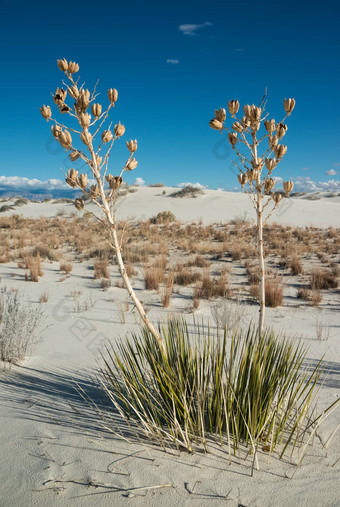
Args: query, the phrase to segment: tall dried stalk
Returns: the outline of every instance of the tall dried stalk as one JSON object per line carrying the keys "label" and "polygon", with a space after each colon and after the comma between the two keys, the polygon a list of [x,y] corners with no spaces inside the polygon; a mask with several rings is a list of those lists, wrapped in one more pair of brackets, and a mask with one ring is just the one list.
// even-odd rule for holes
{"label": "tall dried stalk", "polygon": [[[282,199],[284,194],[288,197],[293,188],[293,181],[283,181],[283,191],[273,192],[275,181],[272,177],[272,173],[287,151],[287,146],[278,143],[287,132],[287,126],[284,122],[294,109],[295,105],[295,99],[284,99],[284,105],[285,115],[282,121],[276,124],[274,119],[268,119],[268,115],[265,111],[266,101],[266,92],[260,106],[248,105],[243,106],[244,115],[240,120],[236,116],[240,106],[237,100],[228,101],[228,110],[231,116],[235,120],[230,129],[224,126],[226,118],[226,111],[223,107],[215,111],[215,116],[209,123],[211,128],[222,133],[225,129],[228,133],[228,140],[238,157],[238,162],[233,162],[239,171],[238,179],[242,188],[247,185],[246,191],[252,201],[256,211],[257,238],[259,266],[259,319],[258,332],[260,336],[263,332],[265,313],[265,271],[263,241],[263,227],[274,210]],[[258,146],[267,137],[269,147],[259,156]],[[263,121],[267,133],[261,137],[257,137],[262,123]],[[264,219],[264,210],[272,201],[273,207]],[[244,145],[248,151],[246,157],[240,150]],[[265,196],[269,197],[264,204]],[[267,173],[263,174],[264,169]]]}
{"label": "tall dried stalk", "polygon": [[[85,163],[86,171],[81,173],[73,168],[69,169],[66,175],[66,182],[73,188],[78,188],[97,205],[104,215],[104,220],[94,215],[109,227],[111,241],[109,242],[115,253],[120,272],[127,290],[144,323],[156,340],[161,350],[165,350],[163,342],[159,333],[149,319],[131,284],[122,258],[121,247],[117,234],[116,211],[116,193],[123,183],[123,173],[136,169],[138,162],[133,156],[137,149],[137,140],[126,142],[130,154],[124,166],[119,175],[114,176],[108,172],[108,166],[111,150],[115,141],[125,133],[125,127],[120,122],[114,126],[113,132],[111,132],[112,121],[105,130],[104,125],[118,98],[118,93],[116,89],[108,89],[108,106],[104,111],[101,104],[95,102],[98,95],[96,85],[91,93],[83,84],[78,88],[79,76],[76,80],[72,75],[79,71],[79,65],[74,62],[68,62],[64,59],[59,59],[57,63],[59,68],[68,79],[67,83],[63,83],[64,88],[58,88],[53,96],[53,100],[60,113],[68,115],[75,119],[80,126],[80,130],[69,127],[53,118],[50,106],[43,106],[40,110],[42,115],[47,121],[51,120],[55,123],[51,128],[53,136],[69,154],[70,161],[74,162],[80,158]],[[85,146],[87,151],[74,147],[71,132],[77,135]],[[75,199],[75,205],[78,210],[84,209],[86,201],[82,198]],[[74,101],[73,105],[69,105],[66,101],[67,93]],[[90,186],[87,170],[94,181]],[[88,112],[90,108],[93,116]]]}

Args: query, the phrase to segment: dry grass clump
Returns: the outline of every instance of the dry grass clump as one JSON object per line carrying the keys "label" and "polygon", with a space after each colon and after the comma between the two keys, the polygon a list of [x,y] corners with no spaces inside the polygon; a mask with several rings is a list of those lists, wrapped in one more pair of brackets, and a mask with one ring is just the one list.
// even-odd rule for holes
{"label": "dry grass clump", "polygon": [[153,265],[153,266],[145,268],[144,275],[144,281],[145,289],[150,290],[158,290],[160,285],[164,280],[164,268],[158,265]]}
{"label": "dry grass clump", "polygon": [[196,297],[200,299],[206,299],[208,300],[219,297],[225,297],[228,292],[228,273],[226,270],[220,274],[219,279],[211,279],[210,269],[205,269],[203,274],[203,278],[201,283],[197,286],[196,291]]}
{"label": "dry grass clump", "polygon": [[39,302],[42,303],[47,303],[49,299],[49,292],[46,290],[45,290],[40,294],[39,298]]}
{"label": "dry grass clump", "polygon": [[301,260],[297,255],[294,255],[290,261],[289,264],[290,269],[293,276],[296,276],[303,273],[303,270]]}
{"label": "dry grass clump", "polygon": [[110,278],[109,267],[108,260],[106,259],[99,259],[101,260],[96,260],[94,263],[94,278],[97,279],[106,278],[106,279]]}
{"label": "dry grass clump", "polygon": [[314,269],[311,274],[311,280],[310,284],[312,289],[321,290],[325,290],[337,288],[338,284],[338,280],[337,279],[332,272],[333,271],[328,270]]}
{"label": "dry grass clump", "polygon": [[150,221],[153,224],[162,224],[176,221],[176,218],[174,214],[170,211],[162,211],[157,214],[157,216],[151,218]]}
{"label": "dry grass clump", "polygon": [[60,266],[59,268],[61,272],[63,272],[68,275],[69,274],[70,274],[73,268],[73,264],[71,262],[67,262],[63,261],[65,262],[60,262]]}
{"label": "dry grass clump", "polygon": [[182,264],[178,264],[175,268],[174,282],[176,285],[187,286],[197,282],[198,281],[202,279],[202,275],[201,273],[196,271],[192,271],[188,268],[187,268]]}
{"label": "dry grass clump", "polygon": [[26,257],[25,262],[26,267],[29,271],[29,276],[31,281],[35,282],[39,282],[39,277],[43,277],[43,274],[39,252],[36,257],[30,256]]}
{"label": "dry grass clump", "polygon": [[172,274],[168,274],[164,285],[163,294],[161,300],[161,301],[163,308],[168,308],[170,304],[171,297],[173,289],[174,282],[174,278]]}
{"label": "dry grass clump", "polygon": [[[274,307],[282,306],[283,300],[283,291],[284,287],[283,284],[282,279],[278,274],[266,280],[265,289],[265,305],[268,307]],[[250,285],[250,296],[258,300],[258,293],[259,289],[257,284],[255,283]]]}

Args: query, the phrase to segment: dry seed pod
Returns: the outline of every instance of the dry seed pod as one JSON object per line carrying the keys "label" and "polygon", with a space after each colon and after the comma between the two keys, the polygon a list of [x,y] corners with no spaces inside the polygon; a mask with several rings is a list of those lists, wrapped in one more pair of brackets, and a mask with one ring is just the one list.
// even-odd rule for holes
{"label": "dry seed pod", "polygon": [[281,122],[277,124],[276,129],[276,133],[277,137],[282,138],[286,133],[288,129],[287,125],[286,125]]}
{"label": "dry seed pod", "polygon": [[118,97],[118,91],[116,89],[112,88],[110,89],[109,89],[107,93],[108,93],[108,97],[109,101],[113,104],[117,101]]}
{"label": "dry seed pod", "polygon": [[67,95],[67,91],[62,88],[57,88],[57,89],[53,98],[55,104],[59,106],[63,104],[65,100]]}
{"label": "dry seed pod", "polygon": [[77,86],[78,85],[73,85],[70,87],[68,87],[68,91],[70,95],[73,99],[77,99],[79,96],[79,90]]}
{"label": "dry seed pod", "polygon": [[265,120],[264,124],[266,129],[269,134],[272,134],[275,130],[276,126],[275,125],[275,120],[273,119],[269,120]]}
{"label": "dry seed pod", "polygon": [[54,137],[57,139],[62,131],[62,128],[58,125],[53,125],[55,126],[51,126],[51,130]]}
{"label": "dry seed pod", "polygon": [[92,108],[91,109],[92,113],[95,117],[99,117],[100,116],[102,112],[102,108],[101,104],[97,103],[96,104],[92,104]]}
{"label": "dry seed pod", "polygon": [[76,108],[79,112],[85,112],[89,106],[90,100],[90,94],[89,90],[80,89],[79,94],[75,104]]}
{"label": "dry seed pod", "polygon": [[101,157],[98,155],[96,155],[95,160],[96,158],[96,163],[98,169],[102,161],[102,157]]}
{"label": "dry seed pod", "polygon": [[58,139],[62,147],[66,148],[64,149],[68,149],[71,147],[72,143],[72,138],[70,132],[69,132],[66,130],[59,133]]}
{"label": "dry seed pod", "polygon": [[80,138],[83,143],[88,146],[91,144],[92,138],[91,134],[86,130],[83,130],[81,134],[80,133]]}
{"label": "dry seed pod", "polygon": [[295,101],[294,97],[293,99],[288,98],[290,99],[284,99],[284,109],[287,114],[288,117],[292,112],[295,106]]}
{"label": "dry seed pod", "polygon": [[224,108],[220,108],[218,111],[216,108],[215,113],[215,118],[222,123],[226,120],[226,110]]}
{"label": "dry seed pod", "polygon": [[115,190],[119,189],[122,185],[123,184],[123,180],[122,177],[118,176],[116,176],[112,178],[109,183],[110,189]]}
{"label": "dry seed pod", "polygon": [[215,118],[213,118],[209,123],[210,127],[215,130],[221,130],[223,129],[223,125],[220,121]]}
{"label": "dry seed pod", "polygon": [[68,72],[71,74],[75,73],[79,71],[79,65],[77,63],[70,61],[68,65]]}
{"label": "dry seed pod", "polygon": [[73,150],[69,155],[69,157],[71,161],[75,161],[79,158],[80,154],[77,150]]}
{"label": "dry seed pod", "polygon": [[242,123],[243,128],[246,129],[250,127],[250,123],[251,123],[249,119],[245,116],[243,116],[241,121]]}
{"label": "dry seed pod", "polygon": [[110,182],[113,178],[113,177],[110,173],[108,174],[107,174],[105,178],[108,183],[110,183]]}
{"label": "dry seed pod", "polygon": [[43,105],[40,109],[41,115],[48,121],[52,115],[50,106],[47,106]]}
{"label": "dry seed pod", "polygon": [[228,110],[231,116],[233,116],[238,113],[239,107],[239,102],[236,100],[230,100],[232,101],[228,101]]}
{"label": "dry seed pod", "polygon": [[278,144],[274,149],[274,153],[276,158],[279,160],[284,156],[287,151],[287,146]]}
{"label": "dry seed pod", "polygon": [[134,157],[125,167],[126,171],[130,171],[135,169],[137,167],[138,163],[138,162]]}
{"label": "dry seed pod", "polygon": [[292,181],[284,181],[283,183],[283,187],[285,191],[287,196],[289,195],[289,194],[293,189],[294,185]]}
{"label": "dry seed pod", "polygon": [[57,60],[57,64],[60,70],[63,70],[61,71],[66,72],[68,69],[68,63],[66,59],[64,57],[63,59],[59,59]]}
{"label": "dry seed pod", "polygon": [[113,138],[112,132],[109,130],[104,130],[101,136],[103,142],[105,143],[110,142]]}
{"label": "dry seed pod", "polygon": [[256,169],[249,169],[246,174],[249,181],[253,181],[257,180],[259,175],[259,171]]}
{"label": "dry seed pod", "polygon": [[251,114],[251,110],[252,106],[249,105],[245,105],[243,108],[244,115],[245,115],[247,119],[251,120],[252,118]]}
{"label": "dry seed pod", "polygon": [[97,185],[95,184],[96,185],[92,185],[90,189],[90,193],[92,198],[95,198],[99,196],[99,189]]}
{"label": "dry seed pod", "polygon": [[78,171],[77,172],[74,168],[68,170],[67,175],[65,179],[66,183],[70,185],[71,187],[75,187],[77,185]]}
{"label": "dry seed pod", "polygon": [[265,160],[265,164],[267,169],[269,173],[273,171],[275,168],[277,164],[277,162],[275,158],[266,158]]}
{"label": "dry seed pod", "polygon": [[252,131],[257,132],[260,128],[260,122],[258,121],[251,121],[250,125],[252,130]]}
{"label": "dry seed pod", "polygon": [[256,162],[253,158],[251,161],[251,164],[253,168],[258,170],[262,170],[264,163],[262,158],[260,157],[258,157]]}
{"label": "dry seed pod", "polygon": [[260,107],[258,107],[253,104],[254,105],[250,106],[250,118],[255,122],[257,122],[259,119],[260,121],[262,111]]}
{"label": "dry seed pod", "polygon": [[238,174],[238,180],[241,185],[242,188],[244,188],[244,185],[247,183],[248,179],[246,174],[244,173],[240,173],[242,174]]}
{"label": "dry seed pod", "polygon": [[83,189],[85,189],[87,185],[88,181],[88,177],[87,174],[83,174],[81,173],[78,178],[78,185]]}
{"label": "dry seed pod", "polygon": [[64,114],[65,113],[69,112],[70,111],[70,107],[68,105],[64,104],[63,104],[59,106],[59,109],[60,113]]}
{"label": "dry seed pod", "polygon": [[81,198],[76,198],[74,204],[77,210],[83,210],[85,205],[85,203],[83,199]]}
{"label": "dry seed pod", "polygon": [[135,139],[134,141],[132,140],[126,142],[127,147],[131,154],[132,154],[137,151],[137,140]]}
{"label": "dry seed pod", "polygon": [[234,148],[238,140],[237,135],[237,133],[233,132],[234,133],[229,133],[228,135],[228,139],[233,148]]}
{"label": "dry seed pod", "polygon": [[91,122],[91,115],[88,113],[80,113],[79,118],[79,122],[82,127],[84,129],[89,127]]}
{"label": "dry seed pod", "polygon": [[123,125],[120,122],[114,126],[114,133],[115,137],[121,137],[125,132],[125,126]]}
{"label": "dry seed pod", "polygon": [[232,125],[232,129],[237,132],[239,133],[243,132],[243,128],[241,124],[238,122],[234,122]]}
{"label": "dry seed pod", "polygon": [[274,150],[275,148],[278,144],[278,139],[274,134],[274,136],[270,134],[268,137],[268,142],[271,149]]}
{"label": "dry seed pod", "polygon": [[274,201],[277,206],[282,199],[282,194],[280,192],[276,192],[271,196]]}
{"label": "dry seed pod", "polygon": [[272,178],[268,178],[270,179],[266,179],[265,184],[265,191],[268,192],[269,192],[274,188],[275,184],[275,180]]}

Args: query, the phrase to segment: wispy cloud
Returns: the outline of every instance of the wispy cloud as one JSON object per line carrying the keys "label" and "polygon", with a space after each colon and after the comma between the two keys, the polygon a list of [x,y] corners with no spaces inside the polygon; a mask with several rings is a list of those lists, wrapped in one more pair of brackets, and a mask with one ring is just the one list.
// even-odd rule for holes
{"label": "wispy cloud", "polygon": [[332,169],[328,171],[327,170],[325,174],[329,176],[333,176],[337,174],[337,173],[338,172],[333,169]]}
{"label": "wispy cloud", "polygon": [[178,64],[181,62],[177,59],[167,59],[166,63],[171,64]]}
{"label": "wispy cloud", "polygon": [[194,35],[196,34],[198,30],[203,29],[201,28],[212,26],[212,23],[208,21],[205,22],[201,24],[183,24],[178,27],[179,30],[185,35]]}

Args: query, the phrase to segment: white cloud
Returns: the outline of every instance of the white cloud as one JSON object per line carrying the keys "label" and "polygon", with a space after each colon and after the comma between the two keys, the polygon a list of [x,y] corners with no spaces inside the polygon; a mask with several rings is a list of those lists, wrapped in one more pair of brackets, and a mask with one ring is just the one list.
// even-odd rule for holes
{"label": "white cloud", "polygon": [[140,177],[137,177],[133,183],[133,185],[138,186],[143,186],[145,185],[145,181]]}
{"label": "white cloud", "polygon": [[334,180],[334,179],[327,181],[320,181],[316,182],[312,180],[308,177],[299,177],[293,178],[294,184],[294,191],[311,192],[315,192],[320,191],[329,192],[340,191],[340,180]]}
{"label": "white cloud", "polygon": [[195,35],[197,31],[198,30],[205,27],[212,26],[212,23],[208,21],[205,22],[201,24],[184,24],[179,26],[178,29],[185,35]]}
{"label": "white cloud", "polygon": [[178,64],[181,62],[177,59],[167,59],[166,63],[171,64]]}
{"label": "white cloud", "polygon": [[203,185],[197,182],[195,183],[188,182],[184,183],[181,183],[177,185],[177,187],[182,188],[189,186],[196,188],[202,189],[206,189],[209,187],[204,185]]}
{"label": "white cloud", "polygon": [[332,169],[328,171],[327,170],[325,174],[331,176],[333,176],[337,174],[337,173],[338,172],[333,169]]}
{"label": "white cloud", "polygon": [[51,179],[44,181],[37,179],[30,179],[26,177],[12,176],[0,176],[0,186],[8,187],[12,187],[32,189],[32,188],[39,189],[61,189],[70,188],[65,181],[60,180],[56,179]]}

